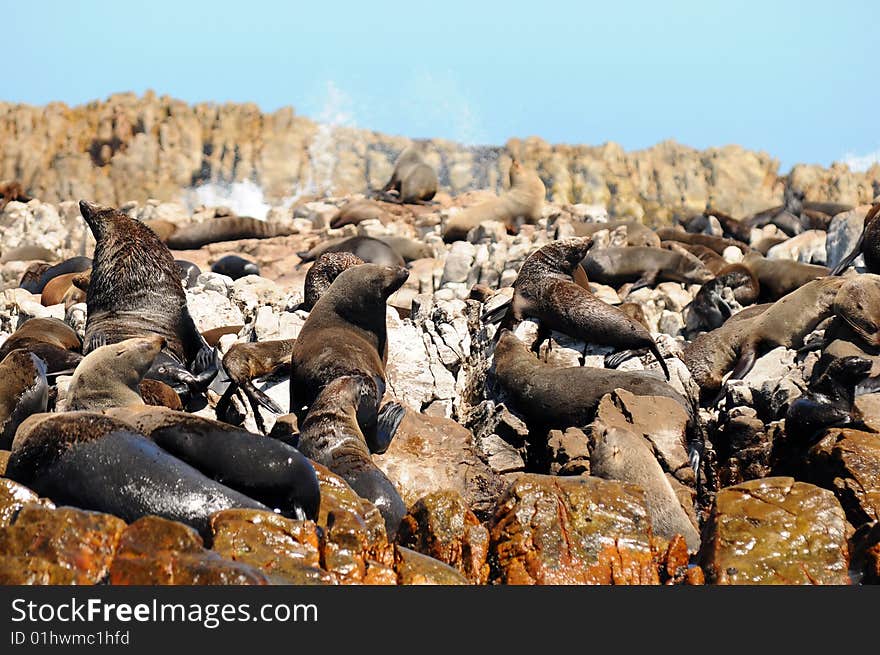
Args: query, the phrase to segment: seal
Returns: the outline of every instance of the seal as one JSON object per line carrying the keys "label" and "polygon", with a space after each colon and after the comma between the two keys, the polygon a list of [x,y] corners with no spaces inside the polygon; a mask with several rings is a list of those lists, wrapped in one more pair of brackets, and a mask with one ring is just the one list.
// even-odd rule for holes
{"label": "seal", "polygon": [[740,264],[733,264],[726,267],[712,280],[702,285],[693,300],[688,306],[687,326],[690,331],[702,330],[707,331],[720,327],[725,321],[733,315],[734,309],[726,296],[726,291],[739,306],[746,306],[755,303],[759,296],[760,288],[758,281],[750,269]]}
{"label": "seal", "polygon": [[692,418],[694,411],[688,400],[663,380],[649,373],[620,371],[582,366],[560,368],[540,362],[511,331],[502,328],[495,348],[493,362],[494,378],[504,393],[504,402],[510,401],[513,408],[526,418],[529,426],[537,430],[562,429],[585,426],[592,422],[602,396],[622,387],[637,396],[653,395],[669,397],[679,402]]}
{"label": "seal", "polygon": [[16,429],[31,414],[46,412],[49,398],[49,389],[44,362],[37,356],[25,350],[18,349],[11,352],[0,361],[0,449],[6,450],[10,449]]}
{"label": "seal", "polygon": [[214,263],[211,267],[212,272],[225,275],[235,280],[248,275],[260,275],[260,268],[256,263],[237,255],[226,255]]}
{"label": "seal", "polygon": [[83,358],[79,352],[82,344],[76,332],[64,322],[55,318],[29,318],[0,346],[0,361],[15,349],[23,349],[36,355],[46,364],[48,376],[71,372]]}
{"label": "seal", "polygon": [[179,395],[169,386],[161,381],[146,378],[141,380],[138,386],[138,393],[145,404],[149,405],[166,407],[173,410],[183,410],[183,406]]}
{"label": "seal", "polygon": [[36,414],[25,420],[17,429],[5,475],[59,504],[113,514],[128,522],[153,514],[190,525],[206,538],[210,536],[209,516],[218,511],[233,508],[271,510],[268,506],[213,480],[164,450],[126,423],[95,412],[66,412],[58,414]]}
{"label": "seal", "polygon": [[221,338],[226,335],[239,335],[245,325],[228,325],[214,328],[202,332],[203,337],[211,348],[218,346]]}
{"label": "seal", "polygon": [[240,216],[223,216],[196,223],[180,226],[164,241],[169,248],[179,250],[197,249],[212,243],[245,239],[263,239],[294,234],[296,230],[291,226],[265,221],[250,217]]}
{"label": "seal", "polygon": [[330,219],[330,229],[339,229],[347,225],[356,225],[367,220],[376,220],[383,224],[390,222],[390,218],[383,206],[371,199],[359,199],[347,203],[339,208],[338,212]]}
{"label": "seal", "polygon": [[337,241],[327,242],[319,244],[308,251],[296,253],[303,262],[312,261],[325,253],[336,252],[346,252],[354,254],[365,262],[385,266],[403,266],[406,262],[392,247],[379,239],[366,236],[354,236]]}
{"label": "seal", "polygon": [[314,264],[309,268],[304,281],[304,300],[299,308],[310,311],[318,300],[327,290],[339,274],[349,268],[366,263],[361,258],[351,252],[326,252],[318,257]]}
{"label": "seal", "polygon": [[408,263],[419,259],[432,258],[435,256],[432,248],[428,245],[421,241],[401,236],[381,236],[376,238],[389,246]]}
{"label": "seal", "polygon": [[301,424],[299,447],[303,454],[345,479],[358,495],[370,501],[378,508],[384,519],[389,538],[394,538],[407,508],[394,485],[373,461],[364,436],[358,424],[358,416],[373,412],[377,391],[373,379],[369,377],[341,376],[327,384],[313,403]]}
{"label": "seal", "polygon": [[174,262],[179,272],[180,279],[184,284],[187,289],[191,288],[197,284],[198,278],[201,273],[200,268],[194,263],[187,260],[175,259]]}
{"label": "seal", "polygon": [[[669,370],[650,332],[640,323],[622,311],[596,298],[591,292],[572,281],[572,276],[592,244],[592,238],[586,237],[551,242],[529,255],[521,267],[514,285],[514,294],[510,308],[510,315],[517,323],[528,316],[539,319],[543,328],[556,330],[582,341],[630,350],[649,349],[669,380]],[[506,327],[513,327],[509,321]]]}
{"label": "seal", "polygon": [[607,230],[612,231],[622,227],[626,229],[627,246],[660,247],[660,239],[652,229],[637,221],[616,220],[602,223],[594,223],[572,222],[571,224],[574,234],[579,237],[593,237],[598,231]]}
{"label": "seal", "polygon": [[661,281],[701,284],[710,280],[713,276],[700,260],[686,253],[658,248],[635,247],[592,249],[580,263],[590,280],[617,287],[629,282],[634,282],[629,293],[643,287],[652,286]]}
{"label": "seal", "polygon": [[158,335],[165,339],[166,368],[180,370],[180,382],[194,387],[193,375],[209,378],[215,374],[213,351],[198,331],[187,307],[185,293],[180,281],[179,271],[169,250],[154,233],[138,221],[117,210],[80,201],[80,211],[96,239],[93,267],[87,293],[87,317],[83,353],[87,354],[96,348],[135,337]]}
{"label": "seal", "polygon": [[82,273],[67,273],[55,277],[45,285],[41,294],[41,304],[46,307],[64,302],[64,300],[71,288],[81,291],[73,286],[73,279]]}
{"label": "seal", "polygon": [[509,232],[517,232],[520,219],[528,223],[534,224],[541,218],[546,192],[546,188],[536,172],[526,169],[514,158],[509,172],[510,188],[499,196],[490,200],[468,207],[449,217],[443,230],[443,238],[447,243],[458,240],[465,240],[469,231],[484,221],[498,221],[503,223]]}
{"label": "seal", "polygon": [[682,507],[676,494],[646,440],[641,436],[617,427],[610,427],[599,436],[590,452],[590,475],[637,485],[645,490],[645,498],[654,534],[666,539],[671,539],[676,535],[683,535],[689,551],[698,551],[701,542],[699,534]]}
{"label": "seal", "polygon": [[833,315],[836,296],[843,290],[844,296],[852,289],[843,289],[844,281],[839,278],[825,277],[810,282],[767,307],[760,306],[739,313],[717,329],[701,334],[685,346],[682,358],[694,379],[705,394],[721,390],[723,376],[732,368],[730,379],[739,379],[750,371],[759,355],[776,347],[801,348],[804,339],[820,322]]}
{"label": "seal", "polygon": [[278,440],[253,433],[212,419],[162,407],[142,406],[107,410],[106,415],[129,424],[140,433],[148,437],[166,452],[195,468],[205,475],[293,518],[316,519],[319,508],[320,493],[316,472],[307,458],[295,448]]}
{"label": "seal", "polygon": [[26,203],[30,201],[32,197],[26,193],[25,189],[20,182],[12,180],[0,183],[0,211],[3,210],[8,202],[14,201]]}
{"label": "seal", "polygon": [[710,225],[710,217],[714,217],[718,222],[722,229],[724,238],[731,238],[746,244],[750,243],[751,228],[748,224],[716,209],[709,208],[704,213],[694,216],[686,222],[684,226],[686,231],[690,233],[704,233]]}
{"label": "seal", "polygon": [[[422,204],[433,199],[437,191],[438,185],[438,177],[433,168],[424,160],[421,147],[414,144],[404,149],[396,161],[391,177],[381,191],[383,199],[409,204]],[[389,193],[395,192],[396,196]]]}
{"label": "seal", "polygon": [[708,269],[717,276],[720,271],[728,265],[728,262],[720,255],[713,250],[704,246],[697,245],[685,244],[675,241],[664,241],[660,243],[660,247],[666,249],[680,252],[684,251],[698,258],[704,265]]}
{"label": "seal", "polygon": [[372,453],[381,453],[386,449],[403,416],[403,408],[397,403],[388,403],[379,411],[381,399],[385,392],[385,365],[387,358],[386,300],[403,285],[409,274],[408,269],[365,264],[344,270],[315,304],[293,346],[290,411],[295,414],[301,426],[308,409],[326,385],[338,377],[347,376],[371,378],[375,382],[376,397],[371,400],[371,410],[367,412],[368,400],[362,400],[358,424]]}
{"label": "seal", "polygon": [[822,372],[816,376],[815,371],[809,383],[807,392],[798,397],[790,404],[786,414],[784,428],[786,436],[800,445],[806,445],[813,442],[829,428],[847,426],[871,432],[875,431],[865,425],[858,409],[855,405],[855,387],[870,374],[873,363],[870,359],[857,356],[848,356],[841,358],[834,358],[826,365],[816,365]]}
{"label": "seal", "polygon": [[4,253],[0,257],[0,264],[17,261],[30,261],[53,262],[58,259],[57,255],[52,251],[44,247],[33,245],[25,245],[2,252]]}
{"label": "seal", "polygon": [[147,337],[136,337],[98,348],[86,355],[75,370],[68,391],[67,401],[69,410],[96,410],[129,405],[140,405],[144,402],[138,392],[140,383],[165,344],[164,338],[158,335],[151,335]]}
{"label": "seal", "polygon": [[36,295],[41,294],[46,284],[51,280],[60,275],[70,273],[79,273],[87,270],[92,267],[92,259],[87,257],[74,257],[49,267],[44,270],[36,276],[30,276],[27,271],[20,282],[20,287]]}
{"label": "seal", "polygon": [[656,232],[661,241],[675,241],[689,245],[699,245],[709,248],[718,254],[723,255],[725,249],[732,246],[738,248],[744,253],[750,252],[751,248],[738,240],[704,234],[696,234],[690,233],[678,228],[659,228]]}
{"label": "seal", "polygon": [[802,263],[791,260],[779,259],[769,259],[757,253],[749,253],[743,259],[741,264],[749,269],[759,282],[761,293],[761,299],[766,302],[772,302],[803,286],[811,281],[829,275],[829,269],[823,266]]}
{"label": "seal", "polygon": [[859,254],[863,255],[866,269],[871,273],[880,274],[880,203],[874,203],[864,218],[863,229],[852,251],[832,270],[831,275],[839,275],[850,266]]}

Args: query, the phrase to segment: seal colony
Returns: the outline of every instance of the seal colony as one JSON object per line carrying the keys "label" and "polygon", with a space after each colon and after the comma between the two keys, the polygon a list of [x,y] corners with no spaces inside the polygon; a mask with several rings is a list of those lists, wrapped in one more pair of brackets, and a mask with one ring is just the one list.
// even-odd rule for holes
{"label": "seal colony", "polygon": [[[880,388],[880,278],[877,273],[880,202],[866,209],[861,235],[835,260],[819,261],[791,246],[832,228],[836,216],[852,207],[793,198],[752,216],[733,217],[712,208],[657,230],[627,215],[587,221],[569,207],[546,203],[546,180],[523,159],[511,158],[508,189],[450,201],[423,147],[403,149],[384,188],[344,199],[309,200],[289,210],[301,223],[225,215],[182,225],[163,219],[141,221],[118,209],[80,200],[80,214],[95,240],[94,251],[64,260],[37,246],[21,246],[2,255],[19,266],[21,307],[4,328],[8,334],[0,346],[0,450],[10,451],[5,475],[59,504],[114,514],[129,522],[150,514],[179,521],[210,538],[212,515],[227,509],[263,510],[304,522],[335,511],[321,496],[327,470],[377,513],[389,539],[412,529],[415,479],[444,480],[426,452],[454,442],[429,430],[429,422],[455,420],[469,438],[467,453],[454,452],[455,469],[483,467],[495,476],[575,472],[641,488],[654,536],[669,541],[681,536],[695,562],[720,481],[750,479],[728,459],[737,449],[732,426],[752,419],[762,426],[762,465],[777,475],[800,475],[800,461],[830,429],[875,430],[876,422],[859,400]],[[607,418],[611,405],[620,410],[622,425]],[[676,410],[650,414],[655,404]],[[314,228],[301,228],[311,210]]]}

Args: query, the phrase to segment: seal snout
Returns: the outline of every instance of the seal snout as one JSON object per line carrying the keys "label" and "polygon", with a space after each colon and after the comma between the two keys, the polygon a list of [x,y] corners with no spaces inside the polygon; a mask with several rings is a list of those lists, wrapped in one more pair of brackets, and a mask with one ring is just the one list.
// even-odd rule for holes
{"label": "seal snout", "polygon": [[405,283],[409,276],[409,270],[405,267],[399,267],[394,269],[386,289],[389,294],[395,292]]}

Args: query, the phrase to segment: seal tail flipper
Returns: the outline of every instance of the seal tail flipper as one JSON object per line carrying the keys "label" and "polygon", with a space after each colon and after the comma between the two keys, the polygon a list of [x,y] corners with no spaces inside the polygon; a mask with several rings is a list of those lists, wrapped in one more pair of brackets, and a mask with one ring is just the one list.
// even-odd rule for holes
{"label": "seal tail flipper", "polygon": [[652,342],[649,348],[663,371],[666,379],[668,381],[671,379],[670,372],[667,365],[665,360],[655,342]]}
{"label": "seal tail flipper", "polygon": [[653,287],[656,283],[659,271],[655,270],[644,271],[644,274],[631,286],[626,295],[628,296],[633,292],[641,288],[648,287]]}
{"label": "seal tail flipper", "polygon": [[864,228],[857,242],[849,254],[835,266],[829,275],[832,276],[837,276],[844,272],[853,262],[861,252],[866,230]]}
{"label": "seal tail flipper", "polygon": [[251,403],[256,415],[258,409],[253,405],[257,404],[276,414],[283,414],[284,412],[277,404],[274,400],[254,385],[252,381],[247,380],[240,383],[241,388]]}
{"label": "seal tail flipper", "polygon": [[757,358],[757,349],[755,345],[746,343],[740,353],[739,360],[727,380],[734,380],[741,379],[750,372],[754,365]]}
{"label": "seal tail flipper", "polygon": [[604,361],[604,365],[606,368],[615,369],[619,367],[622,363],[647,351],[646,349],[637,350],[631,349],[627,349],[615,353],[611,353],[605,356]]}
{"label": "seal tail flipper", "polygon": [[378,416],[376,435],[376,442],[372,444],[368,444],[372,453],[377,454],[383,453],[387,450],[405,415],[405,407],[396,401],[392,401],[385,404],[381,409]]}

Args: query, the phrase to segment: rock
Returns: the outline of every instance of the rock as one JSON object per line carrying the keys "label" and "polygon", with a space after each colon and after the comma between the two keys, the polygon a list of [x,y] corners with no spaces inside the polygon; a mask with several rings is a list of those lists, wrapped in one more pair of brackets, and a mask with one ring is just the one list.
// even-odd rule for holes
{"label": "rock", "polygon": [[880,435],[856,430],[835,428],[828,431],[824,437],[810,449],[808,459],[811,481],[833,491],[843,507],[850,522],[857,527],[867,522],[880,521]]}
{"label": "rock", "polygon": [[243,314],[235,304],[223,293],[205,288],[195,287],[187,291],[187,306],[198,330],[202,332],[215,328],[231,325],[242,325],[245,321]]}
{"label": "rock", "polygon": [[784,259],[798,261],[803,263],[824,265],[826,261],[826,232],[822,230],[809,230],[800,234],[770,248],[767,252],[767,259]]}
{"label": "rock", "polygon": [[213,514],[210,521],[213,536],[212,549],[226,559],[247,564],[257,568],[277,579],[289,584],[333,584],[334,578],[320,568],[320,540],[316,524],[311,521],[298,521],[285,518],[272,512],[255,510],[231,509]]}
{"label": "rock", "polygon": [[588,438],[580,428],[569,427],[565,431],[555,430],[550,430],[548,434],[547,445],[549,452],[551,474],[563,476],[572,475],[589,475],[590,471],[589,458],[590,456]]}
{"label": "rock", "polygon": [[331,510],[328,514],[326,525],[321,534],[321,560],[324,567],[340,584],[397,584],[397,578],[394,572],[394,547],[383,541],[370,541],[370,535],[367,527],[361,518],[352,512]]}
{"label": "rock", "polygon": [[410,549],[398,545],[395,549],[395,562],[394,566],[398,577],[399,584],[404,585],[463,585],[468,584],[468,579],[449,565]]}
{"label": "rock", "polygon": [[476,254],[476,247],[471,243],[464,241],[456,241],[452,245],[447,254],[441,281],[441,286],[451,282],[457,282],[462,283],[466,281]]}
{"label": "rock", "polygon": [[398,533],[397,540],[399,544],[450,565],[474,584],[484,584],[488,581],[489,567],[486,561],[489,543],[488,531],[473,514],[459,494],[451,491],[442,491],[429,494],[415,503],[404,518]]}
{"label": "rock", "polygon": [[9,458],[11,455],[11,451],[5,450],[0,449],[0,478],[5,474],[6,467],[8,463]]}
{"label": "rock", "polygon": [[204,548],[200,536],[191,528],[181,523],[154,516],[145,516],[132,523],[122,534],[117,551],[110,570],[110,583],[117,585],[227,585],[267,584],[267,578],[258,570],[245,564],[224,559],[216,553]]}
{"label": "rock", "polygon": [[329,525],[333,514],[339,515],[349,513],[355,516],[364,526],[366,544],[371,547],[378,547],[387,543],[387,537],[384,520],[377,508],[368,501],[358,496],[342,478],[316,462],[312,462],[318,478],[321,501],[319,507],[319,514],[316,522],[319,527],[323,529]]}
{"label": "rock", "polygon": [[[54,504],[47,499],[41,499],[36,493],[24,486],[10,479],[0,477],[0,528],[5,528],[12,524],[20,510],[26,505],[33,504],[41,505],[50,509],[54,509]],[[5,471],[5,462],[2,467]]]}
{"label": "rock", "polygon": [[729,246],[724,249],[722,255],[725,261],[729,263],[737,263],[742,261],[744,256],[741,249],[735,246]]}
{"label": "rock", "polygon": [[374,455],[373,460],[395,485],[408,507],[427,494],[440,490],[450,490],[459,493],[476,516],[485,515],[490,510],[502,488],[501,480],[495,472],[480,460],[474,448],[472,433],[454,421],[449,419],[421,415],[408,410],[385,454]]}
{"label": "rock", "polygon": [[[838,214],[831,221],[828,227],[826,239],[826,253],[825,262],[828,267],[833,269],[847,255],[852,251],[862,232],[865,217],[871,205],[861,205],[849,211]],[[861,254],[855,262],[857,267],[864,264]]]}
{"label": "rock", "polygon": [[[796,351],[781,347],[777,347],[756,360],[753,368],[743,379],[750,389],[754,405],[760,415],[769,420],[777,418],[771,407],[773,396],[784,379],[788,377],[795,367]],[[784,398],[777,398],[776,405],[786,405],[794,399],[793,395],[794,391],[791,387],[787,387]]]}
{"label": "rock", "polygon": [[490,561],[494,562],[492,575],[494,582],[512,584],[659,584],[659,557],[652,543],[650,522],[643,491],[636,486],[590,477],[562,477],[524,474],[512,482],[498,504],[490,527]]}
{"label": "rock", "polygon": [[719,584],[849,584],[849,558],[847,540],[851,530],[846,521],[843,510],[832,492],[788,477],[771,477],[752,481],[718,491],[716,503],[704,532],[703,568],[709,580]]}
{"label": "rock", "polygon": [[[12,525],[0,527],[0,561],[8,557],[36,558],[69,571],[62,580],[50,579],[50,584],[60,583],[65,584],[71,579],[77,584],[97,584],[108,574],[120,537],[126,526],[124,521],[111,515],[68,508],[53,509],[37,505],[26,505],[19,512]],[[55,569],[31,562],[32,566],[42,569],[47,576]]]}

